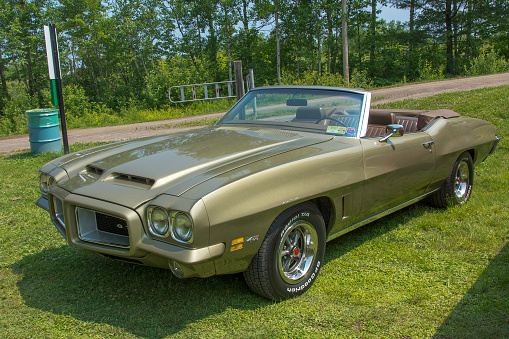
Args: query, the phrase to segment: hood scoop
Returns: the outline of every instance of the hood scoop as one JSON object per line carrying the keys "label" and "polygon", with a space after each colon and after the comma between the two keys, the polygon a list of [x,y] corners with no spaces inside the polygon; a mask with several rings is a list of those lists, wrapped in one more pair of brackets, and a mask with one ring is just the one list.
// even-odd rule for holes
{"label": "hood scoop", "polygon": [[100,177],[104,172],[104,170],[97,166],[93,165],[87,165],[85,169],[86,173],[95,176]]}
{"label": "hood scoop", "polygon": [[141,189],[148,190],[154,185],[155,181],[154,179],[146,178],[127,174],[117,173],[111,173],[107,178],[103,180],[105,183],[109,183],[114,184],[125,186]]}

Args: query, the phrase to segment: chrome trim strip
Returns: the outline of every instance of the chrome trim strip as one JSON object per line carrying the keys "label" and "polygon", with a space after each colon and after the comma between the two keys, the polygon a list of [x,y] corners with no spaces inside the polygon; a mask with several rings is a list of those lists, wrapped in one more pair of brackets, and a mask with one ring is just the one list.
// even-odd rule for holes
{"label": "chrome trim strip", "polygon": [[408,201],[384,211],[377,214],[354,224],[337,232],[333,234],[328,236],[327,241],[332,240],[340,236],[356,229],[367,224],[383,217],[403,208],[413,204],[431,194],[439,190],[440,188],[431,191]]}
{"label": "chrome trim strip", "polygon": [[364,137],[366,135],[369,116],[369,112],[371,100],[371,93],[369,92],[365,92],[364,95],[363,105],[361,108],[357,133],[355,137],[358,138]]}

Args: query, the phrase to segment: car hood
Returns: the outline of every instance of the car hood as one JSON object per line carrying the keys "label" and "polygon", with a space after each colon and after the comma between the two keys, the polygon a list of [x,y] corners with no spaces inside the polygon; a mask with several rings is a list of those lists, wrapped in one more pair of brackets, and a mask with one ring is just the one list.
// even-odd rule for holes
{"label": "car hood", "polygon": [[51,164],[67,171],[68,179],[58,183],[60,187],[77,194],[120,204],[127,207],[134,208],[164,193],[178,196],[194,186],[213,177],[242,166],[300,148],[330,140],[332,136],[268,129],[229,127],[210,127],[202,129],[156,137],[146,138],[112,144],[69,155],[55,160]]}

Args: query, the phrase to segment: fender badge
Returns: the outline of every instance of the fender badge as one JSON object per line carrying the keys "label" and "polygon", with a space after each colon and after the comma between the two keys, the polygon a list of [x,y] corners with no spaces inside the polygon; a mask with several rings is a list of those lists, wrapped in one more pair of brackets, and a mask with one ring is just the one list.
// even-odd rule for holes
{"label": "fender badge", "polygon": [[258,241],[259,239],[259,235],[255,235],[255,236],[250,237],[245,241],[247,242],[251,242]]}

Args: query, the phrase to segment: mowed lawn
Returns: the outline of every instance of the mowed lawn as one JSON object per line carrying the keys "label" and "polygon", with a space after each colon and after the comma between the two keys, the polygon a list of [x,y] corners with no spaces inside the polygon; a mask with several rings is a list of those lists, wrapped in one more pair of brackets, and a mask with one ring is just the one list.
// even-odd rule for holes
{"label": "mowed lawn", "polygon": [[[136,338],[211,338],[330,338],[509,338],[509,152],[508,148],[509,86],[446,94],[418,100],[409,100],[384,106],[418,109],[450,108],[462,114],[487,120],[495,124],[502,139],[496,153],[476,168],[473,195],[467,205],[441,210],[419,203],[354,231],[327,244],[326,258],[320,275],[310,290],[301,297],[277,303],[266,300],[252,293],[245,284],[241,275],[219,276],[206,279],[178,280],[169,271],[117,262],[67,245],[52,225],[48,215],[34,205],[39,195],[37,179],[38,168],[56,156],[25,153],[0,156],[0,338]],[[92,145],[73,145],[73,151]]]}

